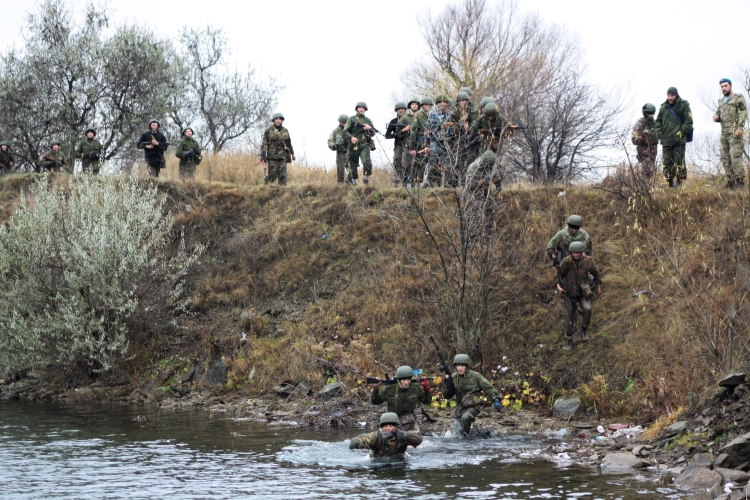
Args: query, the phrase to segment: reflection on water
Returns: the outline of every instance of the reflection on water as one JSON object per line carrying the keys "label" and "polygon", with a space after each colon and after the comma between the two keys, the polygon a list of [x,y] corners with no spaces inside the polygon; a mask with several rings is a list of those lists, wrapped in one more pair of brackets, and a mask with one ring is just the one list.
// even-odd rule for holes
{"label": "reflection on water", "polygon": [[90,406],[0,401],[0,481],[3,498],[280,498],[472,498],[548,498],[573,499],[680,498],[674,490],[659,486],[654,475],[622,476],[604,475],[596,468],[557,465],[541,460],[546,442],[541,437],[512,435],[482,440],[459,440],[443,436],[426,437],[421,447],[411,449],[403,461],[372,461],[363,450],[349,450],[347,438],[358,431],[344,432],[307,431],[269,427],[239,419],[210,419],[206,412],[161,413],[151,408]]}

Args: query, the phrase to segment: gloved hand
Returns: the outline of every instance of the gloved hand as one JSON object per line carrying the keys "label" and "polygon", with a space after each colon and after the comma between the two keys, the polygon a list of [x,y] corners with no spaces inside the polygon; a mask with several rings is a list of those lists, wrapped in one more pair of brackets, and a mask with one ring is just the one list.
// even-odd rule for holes
{"label": "gloved hand", "polygon": [[423,377],[421,383],[422,387],[426,394],[430,394],[431,392],[428,379],[425,377]]}
{"label": "gloved hand", "polygon": [[393,433],[397,442],[402,442],[406,441],[406,432],[402,430],[398,430]]}
{"label": "gloved hand", "polygon": [[390,440],[393,436],[395,434],[388,432],[381,432],[382,438],[386,441]]}
{"label": "gloved hand", "polygon": [[201,152],[200,148],[194,148],[193,151],[196,156],[199,156]]}
{"label": "gloved hand", "polygon": [[493,406],[495,410],[500,411],[502,407],[502,406],[501,402],[499,398],[495,398]]}
{"label": "gloved hand", "polygon": [[186,158],[190,157],[193,153],[193,151],[191,150],[189,150],[182,153],[182,158]]}
{"label": "gloved hand", "polygon": [[678,131],[676,134],[676,136],[678,139],[682,139],[683,135],[684,135],[682,131]]}
{"label": "gloved hand", "polygon": [[742,127],[735,129],[734,135],[741,138],[742,137],[744,132]]}

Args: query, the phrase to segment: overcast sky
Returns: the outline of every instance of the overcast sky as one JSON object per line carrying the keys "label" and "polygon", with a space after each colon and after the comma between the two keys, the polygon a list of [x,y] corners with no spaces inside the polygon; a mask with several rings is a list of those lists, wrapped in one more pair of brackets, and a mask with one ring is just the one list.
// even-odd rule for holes
{"label": "overcast sky", "polygon": [[[347,1],[263,1],[191,0],[148,2],[106,0],[114,23],[129,21],[147,25],[174,39],[183,25],[199,28],[208,24],[225,29],[232,48],[232,60],[240,69],[250,64],[286,87],[280,96],[278,110],[284,113],[298,158],[305,154],[310,162],[331,164],[334,154],[327,149],[326,140],[340,113],[353,114],[355,102],[365,100],[375,125],[380,129],[393,115],[392,94],[402,92],[401,75],[416,58],[427,57],[415,17],[428,8],[437,13],[451,0],[383,0],[359,3]],[[538,11],[545,21],[559,23],[580,36],[591,81],[605,85],[628,84],[633,121],[640,116],[640,109],[645,102],[663,103],[668,86],[677,86],[681,96],[691,102],[696,121],[696,133],[719,130],[700,98],[707,94],[716,99],[720,94],[718,81],[722,76],[733,79],[735,91],[742,92],[742,67],[750,67],[750,57],[742,47],[745,22],[750,16],[750,2],[715,3],[702,0],[675,1],[631,0],[621,2],[542,0],[519,0],[520,9]],[[21,30],[32,3],[2,0],[3,29],[0,33],[0,47],[3,51],[20,40]],[[82,11],[86,1],[70,0],[68,4]]]}

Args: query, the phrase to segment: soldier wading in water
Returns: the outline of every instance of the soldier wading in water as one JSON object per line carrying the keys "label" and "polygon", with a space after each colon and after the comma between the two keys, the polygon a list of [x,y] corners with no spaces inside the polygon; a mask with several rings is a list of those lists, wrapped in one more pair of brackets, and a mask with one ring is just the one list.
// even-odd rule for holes
{"label": "soldier wading in water", "polygon": [[402,366],[397,369],[395,378],[399,381],[395,384],[389,385],[380,393],[379,388],[383,386],[382,382],[372,388],[371,404],[378,405],[388,402],[387,411],[397,414],[402,429],[408,431],[412,430],[419,431],[416,418],[415,409],[419,403],[425,404],[430,403],[432,399],[427,378],[422,378],[422,384],[412,384],[413,369],[409,366]]}
{"label": "soldier wading in water", "polygon": [[404,431],[399,429],[400,423],[398,416],[394,413],[383,413],[380,418],[379,431],[363,434],[351,439],[349,445],[349,449],[369,449],[371,457],[381,457],[403,455],[406,451],[409,445],[416,448],[424,440],[418,431]]}
{"label": "soldier wading in water", "polygon": [[450,378],[446,378],[443,385],[442,394],[447,399],[451,399],[455,394],[457,403],[454,410],[454,420],[458,422],[464,435],[468,435],[472,424],[481,410],[481,391],[490,399],[494,399],[494,408],[499,411],[501,406],[499,393],[487,379],[479,373],[468,368],[471,363],[470,357],[466,354],[457,354],[454,359],[453,364],[456,370]]}

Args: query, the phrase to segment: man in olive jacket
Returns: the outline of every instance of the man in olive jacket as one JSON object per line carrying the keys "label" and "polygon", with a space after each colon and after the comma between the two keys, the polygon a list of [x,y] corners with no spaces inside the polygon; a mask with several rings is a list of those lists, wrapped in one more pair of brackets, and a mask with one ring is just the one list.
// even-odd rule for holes
{"label": "man in olive jacket", "polygon": [[402,429],[406,431],[414,430],[419,432],[415,411],[419,403],[426,404],[430,403],[432,399],[427,379],[422,379],[422,384],[412,384],[413,369],[409,366],[400,366],[396,372],[397,383],[386,386],[381,394],[378,389],[383,386],[383,381],[374,386],[371,398],[371,404],[378,405],[388,402],[387,410],[398,415]]}
{"label": "man in olive jacket", "polygon": [[727,183],[726,188],[734,189],[744,187],[744,164],[743,160],[744,152],[744,130],[747,119],[747,111],[745,98],[741,94],[733,93],[731,80],[722,77],[720,84],[723,97],[718,100],[717,112],[713,118],[714,122],[719,122],[721,126],[720,146],[721,152],[721,161],[727,176]]}
{"label": "man in olive jacket", "polygon": [[455,396],[457,404],[454,409],[454,420],[458,422],[464,435],[468,435],[472,424],[480,411],[482,391],[488,399],[494,399],[494,408],[499,411],[501,406],[499,393],[489,381],[479,373],[468,368],[471,363],[470,357],[466,354],[457,354],[454,359],[453,364],[456,370],[450,378],[446,378],[443,385],[442,394],[447,400]]}
{"label": "man in olive jacket", "polygon": [[343,135],[343,130],[349,118],[348,115],[343,114],[338,117],[339,125],[330,133],[328,140],[328,146],[330,150],[336,152],[337,182],[342,183],[345,181],[348,158],[347,154],[348,148],[347,142]]}
{"label": "man in olive jacket", "polygon": [[685,151],[688,134],[692,134],[693,120],[689,102],[680,97],[676,88],[671,86],[667,92],[667,100],[662,104],[655,122],[655,129],[662,147],[663,172],[670,188],[679,187],[681,183],[687,176],[685,161]]}
{"label": "man in olive jacket", "polygon": [[179,164],[179,174],[182,180],[195,179],[196,167],[202,159],[200,146],[197,141],[193,138],[193,129],[187,126],[182,133],[182,137],[175,147],[175,156],[180,159]]}
{"label": "man in olive jacket", "polygon": [[60,142],[56,140],[51,140],[51,149],[44,154],[41,159],[39,164],[42,169],[55,172],[65,172],[72,173],[72,169],[68,165],[66,157],[60,150]]}
{"label": "man in olive jacket", "polygon": [[81,158],[82,164],[82,169],[83,173],[97,175],[100,169],[100,158],[102,150],[102,146],[98,141],[94,139],[96,132],[93,128],[88,128],[85,132],[85,137],[78,145],[75,152],[77,157]]}
{"label": "man in olive jacket", "polygon": [[570,255],[564,258],[560,264],[560,270],[555,279],[556,289],[562,294],[565,299],[567,322],[565,333],[567,338],[566,350],[572,349],[573,343],[573,330],[575,329],[576,313],[579,309],[582,316],[581,331],[582,340],[585,342],[589,340],[587,330],[591,320],[592,312],[591,300],[593,296],[589,283],[589,275],[593,276],[593,282],[596,286],[596,292],[597,296],[601,294],[601,273],[591,257],[584,254],[586,247],[581,241],[574,241],[569,246]]}
{"label": "man in olive jacket", "polygon": [[370,449],[370,457],[390,457],[403,455],[406,451],[409,445],[415,448],[422,443],[423,438],[419,432],[415,431],[405,431],[398,428],[399,424],[399,419],[395,413],[389,412],[382,415],[380,419],[380,430],[365,434],[360,435],[351,439],[349,445],[349,449]]}

